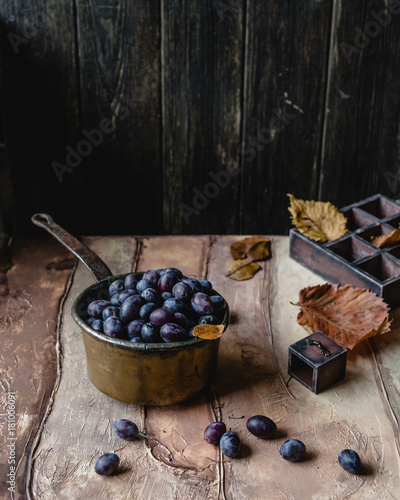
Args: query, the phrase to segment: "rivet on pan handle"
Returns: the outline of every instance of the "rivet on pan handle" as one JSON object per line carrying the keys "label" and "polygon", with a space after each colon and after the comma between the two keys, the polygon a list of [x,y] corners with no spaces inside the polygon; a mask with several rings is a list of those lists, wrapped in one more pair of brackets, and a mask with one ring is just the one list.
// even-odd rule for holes
{"label": "rivet on pan handle", "polygon": [[54,221],[50,215],[43,213],[39,213],[32,216],[31,220],[36,225],[43,228],[47,231],[61,243],[77,257],[81,260],[81,261],[88,269],[97,281],[99,281],[112,275],[112,273],[108,267],[97,254],[96,254],[84,244],[77,239],[57,224]]}

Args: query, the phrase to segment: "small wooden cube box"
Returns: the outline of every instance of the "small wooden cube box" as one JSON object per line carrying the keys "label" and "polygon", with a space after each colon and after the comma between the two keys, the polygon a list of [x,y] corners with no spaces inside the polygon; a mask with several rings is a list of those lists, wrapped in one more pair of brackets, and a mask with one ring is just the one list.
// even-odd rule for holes
{"label": "small wooden cube box", "polygon": [[345,377],[347,354],[347,350],[332,340],[320,331],[316,332],[289,346],[288,374],[290,375],[316,394],[339,381]]}
{"label": "small wooden cube box", "polygon": [[290,229],[290,256],[297,261],[320,275],[331,283],[349,284],[358,287],[369,289],[383,299],[392,307],[400,306],[400,243],[382,248],[378,248],[371,244],[371,238],[383,234],[388,234],[400,226],[400,204],[380,194],[377,194],[341,209],[347,219],[347,226],[349,230],[344,236],[333,241],[323,243],[314,241],[305,236],[295,229]]}

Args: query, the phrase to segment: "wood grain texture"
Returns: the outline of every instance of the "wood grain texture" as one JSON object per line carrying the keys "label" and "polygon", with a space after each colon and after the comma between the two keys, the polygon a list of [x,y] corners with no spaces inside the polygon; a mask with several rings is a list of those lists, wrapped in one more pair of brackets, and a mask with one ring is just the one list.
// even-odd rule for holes
{"label": "wood grain texture", "polygon": [[164,230],[167,234],[237,232],[238,228],[237,212],[239,199],[238,166],[238,144],[240,140],[242,71],[242,55],[244,39],[243,20],[243,10],[241,2],[231,2],[236,5],[222,19],[216,7],[220,2],[209,1],[200,3],[189,0],[179,2],[168,0],[162,3],[162,55],[163,145]]}
{"label": "wood grain texture", "polygon": [[[65,249],[55,241],[46,239],[41,241],[27,240],[14,240],[9,250],[8,258],[1,261],[0,310],[0,324],[1,424],[0,489],[2,498],[12,498],[7,481],[12,465],[16,470],[16,484],[14,498],[25,499],[27,482],[30,468],[30,453],[49,406],[53,389],[56,383],[58,366],[57,351],[57,333],[60,305],[68,288],[68,283],[75,261]],[[13,393],[15,400],[15,409],[8,414],[8,393]],[[16,424],[16,428],[8,427],[8,422]]]}
{"label": "wood grain texture", "polygon": [[[85,231],[91,234],[102,234],[105,224],[114,226],[108,234],[157,234],[163,231],[162,196],[161,131],[160,7],[159,2],[106,0],[99,5],[97,1],[87,0],[77,3],[77,37],[79,49],[80,92],[82,112],[81,119],[82,128],[81,139],[85,139],[83,130],[99,129],[103,120],[111,120],[112,132],[104,133],[99,145],[94,147],[78,168],[82,170],[83,180],[93,193],[102,193],[107,186],[107,199],[114,202],[97,205],[97,215]],[[84,198],[80,201],[82,210],[87,209],[88,200]],[[116,217],[111,206],[117,206],[120,217]],[[139,208],[134,217],[133,205]],[[109,179],[106,187],[105,178]]]}
{"label": "wood grain texture", "polygon": [[[393,47],[397,46],[400,33],[400,12],[392,15],[388,9],[392,3],[381,0],[362,2],[355,10],[349,3],[339,0],[335,0],[333,15],[326,120],[322,156],[319,197],[342,206],[376,193],[381,192],[393,198],[398,197],[400,192],[399,173],[399,161],[400,99],[398,91],[400,80],[397,61],[393,57]],[[381,22],[377,21],[376,15],[381,18]]]}
{"label": "wood grain texture", "polygon": [[[100,489],[103,498],[115,497],[130,499],[158,498],[207,499],[216,498],[217,487],[214,483],[214,475],[206,469],[215,464],[209,459],[198,460],[198,448],[206,452],[202,437],[203,427],[210,417],[208,407],[204,402],[204,396],[199,396],[198,406],[175,406],[158,409],[145,408],[116,401],[105,396],[93,387],[86,374],[83,344],[69,311],[74,297],[92,281],[89,274],[79,265],[64,310],[61,334],[63,352],[62,377],[53,408],[34,456],[34,466],[32,488],[34,498],[52,499],[56,496],[61,499],[97,496]],[[183,267],[197,272],[201,269],[209,238],[189,238],[173,241],[169,244],[161,239],[144,240],[139,266],[160,265],[170,254],[165,250],[174,251],[179,247],[186,250],[181,253]],[[133,255],[137,242],[132,238],[93,238],[85,242],[107,262],[114,273],[123,272],[140,256]],[[157,442],[141,440],[133,443],[122,442],[112,431],[112,422],[119,418],[128,418],[136,422],[140,429],[153,433]],[[114,478],[102,478],[94,473],[94,464],[99,455],[111,451],[117,452],[121,459],[123,472]],[[168,260],[174,264],[179,254]],[[199,426],[190,426],[194,419]],[[189,444],[186,450],[185,439]]]}
{"label": "wood grain texture", "polygon": [[[148,442],[153,457],[171,468],[184,473],[179,480],[181,491],[174,498],[213,499],[218,497],[219,474],[218,461],[218,454],[215,447],[208,445],[204,440],[203,434],[206,427],[214,418],[212,406],[212,396],[206,391],[202,391],[199,395],[187,402],[182,404],[163,407],[146,407],[145,431],[155,439]],[[149,268],[179,267],[185,275],[194,276],[201,279],[206,272],[210,250],[214,239],[205,237],[155,237],[144,240],[142,250],[138,264],[138,270],[145,270]]]}
{"label": "wood grain texture", "polygon": [[329,35],[332,2],[271,2],[247,1],[243,120],[243,131],[241,161],[242,176],[241,187],[240,231],[282,234],[290,225],[287,209],[288,204],[286,194],[293,192],[298,198],[315,199],[318,190],[320,145],[322,137],[321,123],[323,123]]}
{"label": "wood grain texture", "polygon": [[[78,294],[93,282],[93,278],[83,265],[79,264],[74,276],[69,295],[64,306],[60,336],[62,349],[61,378],[52,409],[33,458],[31,493],[34,498],[82,498],[87,487],[81,478],[89,478],[95,484],[94,462],[99,455],[109,450],[112,433],[111,425],[114,419],[125,416],[140,423],[143,412],[139,409],[130,408],[125,404],[109,399],[98,391],[89,381],[86,371],[86,363],[81,333],[70,314],[72,304]],[[135,256],[136,242],[135,238],[117,238],[85,239],[86,243],[106,262],[114,274],[125,272],[130,269]],[[90,429],[86,426],[89,418],[93,424]],[[65,442],[71,443],[66,450]],[[119,478],[123,482],[124,474]],[[113,443],[113,447],[121,445]]]}
{"label": "wood grain texture", "polygon": [[[400,100],[398,95],[399,77],[396,57],[400,27],[395,1],[372,0],[349,3],[342,0],[299,2],[248,0],[169,0],[158,2],[108,0],[99,4],[91,0],[62,3],[40,0],[3,1],[0,7],[1,82],[0,99],[5,145],[5,165],[0,172],[0,193],[6,233],[35,234],[28,217],[38,210],[62,219],[73,234],[192,234],[262,232],[285,234],[289,227],[286,192],[292,192],[300,198],[329,200],[340,207],[380,191],[394,198],[400,196],[399,145]],[[69,169],[59,182],[52,166],[55,161]],[[96,214],[88,227],[81,214],[91,214],[96,204]],[[110,120],[100,139],[97,132],[104,120]],[[98,203],[97,197],[106,190],[106,202]]]}
{"label": "wood grain texture", "polygon": [[[291,397],[280,380],[272,353],[269,313],[268,309],[271,279],[270,275],[271,261],[261,263],[262,268],[253,279],[242,282],[236,282],[225,276],[227,265],[231,260],[230,253],[230,246],[238,237],[221,237],[213,246],[213,252],[210,260],[207,277],[226,299],[230,305],[232,317],[230,328],[221,339],[219,363],[214,389],[220,410],[221,418],[228,428],[239,435],[242,445],[240,460],[230,459],[221,454],[224,472],[224,492],[227,498],[272,498],[275,486],[272,472],[264,473],[268,467],[266,460],[272,458],[274,445],[276,446],[278,439],[268,442],[251,437],[246,428],[247,419],[254,415],[265,414],[279,423],[285,413]],[[278,436],[281,441],[284,436],[280,431]]]}
{"label": "wood grain texture", "polygon": [[[2,2],[0,8],[3,58],[1,92],[1,104],[8,168],[2,172],[2,182],[11,182],[11,187],[6,187],[8,196],[3,199],[8,205],[5,213],[12,211],[12,218],[8,214],[6,232],[14,234],[37,234],[30,221],[30,216],[36,212],[49,212],[56,218],[63,218],[66,225],[72,226],[71,221],[79,221],[79,199],[81,195],[70,193],[82,193],[82,188],[79,168],[71,174],[66,174],[61,184],[57,178],[51,165],[56,160],[63,162],[67,153],[64,147],[75,142],[79,131],[78,113],[79,107],[76,74],[73,2],[60,2],[41,0],[22,0],[17,2],[11,1]],[[75,203],[70,203],[73,196]]]}
{"label": "wood grain texture", "polygon": [[[308,443],[310,459],[303,463],[303,471],[292,468],[288,469],[296,475],[296,481],[306,481],[305,487],[319,498],[393,499],[397,497],[400,458],[397,444],[399,427],[393,426],[392,411],[388,402],[383,398],[382,385],[395,397],[395,392],[386,381],[382,381],[367,342],[363,343],[348,353],[347,375],[344,381],[316,396],[294,380],[287,385],[295,397],[286,417],[282,420],[281,425],[289,435]],[[297,309],[289,303],[297,300],[299,291],[304,287],[322,283],[321,278],[291,260],[288,256],[288,239],[282,238],[275,243],[274,249],[272,293],[270,304],[274,351],[281,372],[287,382],[287,347],[295,341],[307,336],[307,332],[296,323]],[[357,449],[363,464],[362,473],[356,476],[348,475],[337,464],[337,454],[344,448]],[[397,343],[398,329],[382,337],[394,347]],[[381,369],[390,361],[387,357],[381,364]]]}
{"label": "wood grain texture", "polygon": [[[145,237],[139,242],[134,238],[92,238],[84,240],[107,262],[114,273],[123,272],[132,266],[140,270],[169,265],[181,267],[185,273],[208,278],[229,303],[232,315],[230,329],[222,336],[217,375],[211,388],[184,404],[162,407],[141,407],[118,402],[103,395],[93,387],[86,374],[82,340],[69,312],[73,299],[92,279],[87,271],[78,266],[63,312],[60,335],[62,350],[61,379],[51,411],[34,454],[32,477],[32,497],[40,500],[95,497],[136,499],[161,498],[168,500],[205,499],[291,499],[317,498],[321,500],[348,498],[355,499],[396,499],[399,478],[400,460],[398,442],[399,395],[397,357],[400,326],[397,317],[393,332],[357,347],[349,354],[346,379],[317,396],[287,375],[288,345],[308,335],[296,322],[297,309],[289,303],[295,302],[301,287],[319,284],[321,279],[289,258],[288,237],[272,237],[272,259],[261,263],[262,270],[251,280],[237,283],[225,276],[230,257],[230,245],[238,236]],[[237,459],[229,459],[201,439],[205,426],[218,418],[241,437],[242,451]],[[246,428],[246,420],[254,414],[266,414],[278,424],[277,436],[270,440],[262,440],[250,435]],[[121,441],[112,433],[112,421],[123,417],[131,419],[152,438],[131,443]],[[99,455],[111,451],[118,453],[122,463],[120,474],[108,478],[96,476],[93,465]],[[302,440],[307,446],[307,459],[298,463],[285,462],[279,455],[280,443],[291,437]],[[337,455],[343,448],[354,448],[360,455],[364,466],[359,475],[348,474],[337,464]]]}

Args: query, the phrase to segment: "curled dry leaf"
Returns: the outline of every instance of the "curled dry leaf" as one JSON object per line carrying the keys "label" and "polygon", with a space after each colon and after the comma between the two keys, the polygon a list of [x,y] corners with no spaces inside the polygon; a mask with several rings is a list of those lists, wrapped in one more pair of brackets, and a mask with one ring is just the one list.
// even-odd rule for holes
{"label": "curled dry leaf", "polygon": [[348,230],[346,225],[347,221],[346,217],[330,202],[324,202],[309,200],[305,201],[300,199],[296,199],[292,194],[288,194],[290,201],[289,211],[291,215],[292,222],[296,227],[298,231],[314,241],[332,241],[345,235]]}
{"label": "curled dry leaf", "polygon": [[371,239],[371,243],[375,246],[379,248],[385,247],[398,242],[400,241],[400,228],[394,230],[390,233],[386,235],[381,235],[376,237],[372,237]]}
{"label": "curled dry leaf", "polygon": [[224,325],[217,325],[201,324],[194,327],[193,332],[193,336],[209,340],[214,340],[222,336],[224,329]]}
{"label": "curled dry leaf", "polygon": [[235,280],[242,281],[247,280],[253,278],[256,273],[260,270],[260,266],[255,262],[250,262],[244,259],[236,260],[231,263],[228,268],[228,272],[226,276],[231,278]]}
{"label": "curled dry leaf", "polygon": [[317,330],[321,331],[343,347],[351,349],[357,344],[367,338],[390,331],[390,323],[388,318],[389,308],[385,302],[375,294],[367,290],[346,285],[342,287],[338,284],[328,284],[304,288],[299,292],[299,302],[295,305],[301,308],[297,318],[298,323],[311,333]]}
{"label": "curled dry leaf", "polygon": [[271,241],[268,239],[264,239],[256,237],[249,237],[251,238],[246,238],[239,241],[235,242],[231,245],[231,252],[232,256],[235,260],[244,259],[248,257],[251,261],[257,261],[264,260],[271,257]]}

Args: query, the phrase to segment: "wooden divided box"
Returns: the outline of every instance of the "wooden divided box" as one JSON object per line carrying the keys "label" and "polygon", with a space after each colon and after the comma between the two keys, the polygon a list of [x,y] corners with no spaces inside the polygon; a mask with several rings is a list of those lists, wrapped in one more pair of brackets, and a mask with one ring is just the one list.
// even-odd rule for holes
{"label": "wooden divided box", "polygon": [[320,275],[331,283],[349,284],[355,286],[369,289],[385,300],[392,308],[400,305],[400,242],[380,249],[371,244],[371,238],[383,234],[388,234],[399,227],[400,219],[400,203],[378,194],[339,209],[347,218],[347,226],[349,231],[342,237],[333,241],[322,243],[311,240],[295,229],[290,229],[290,256],[297,261]]}

